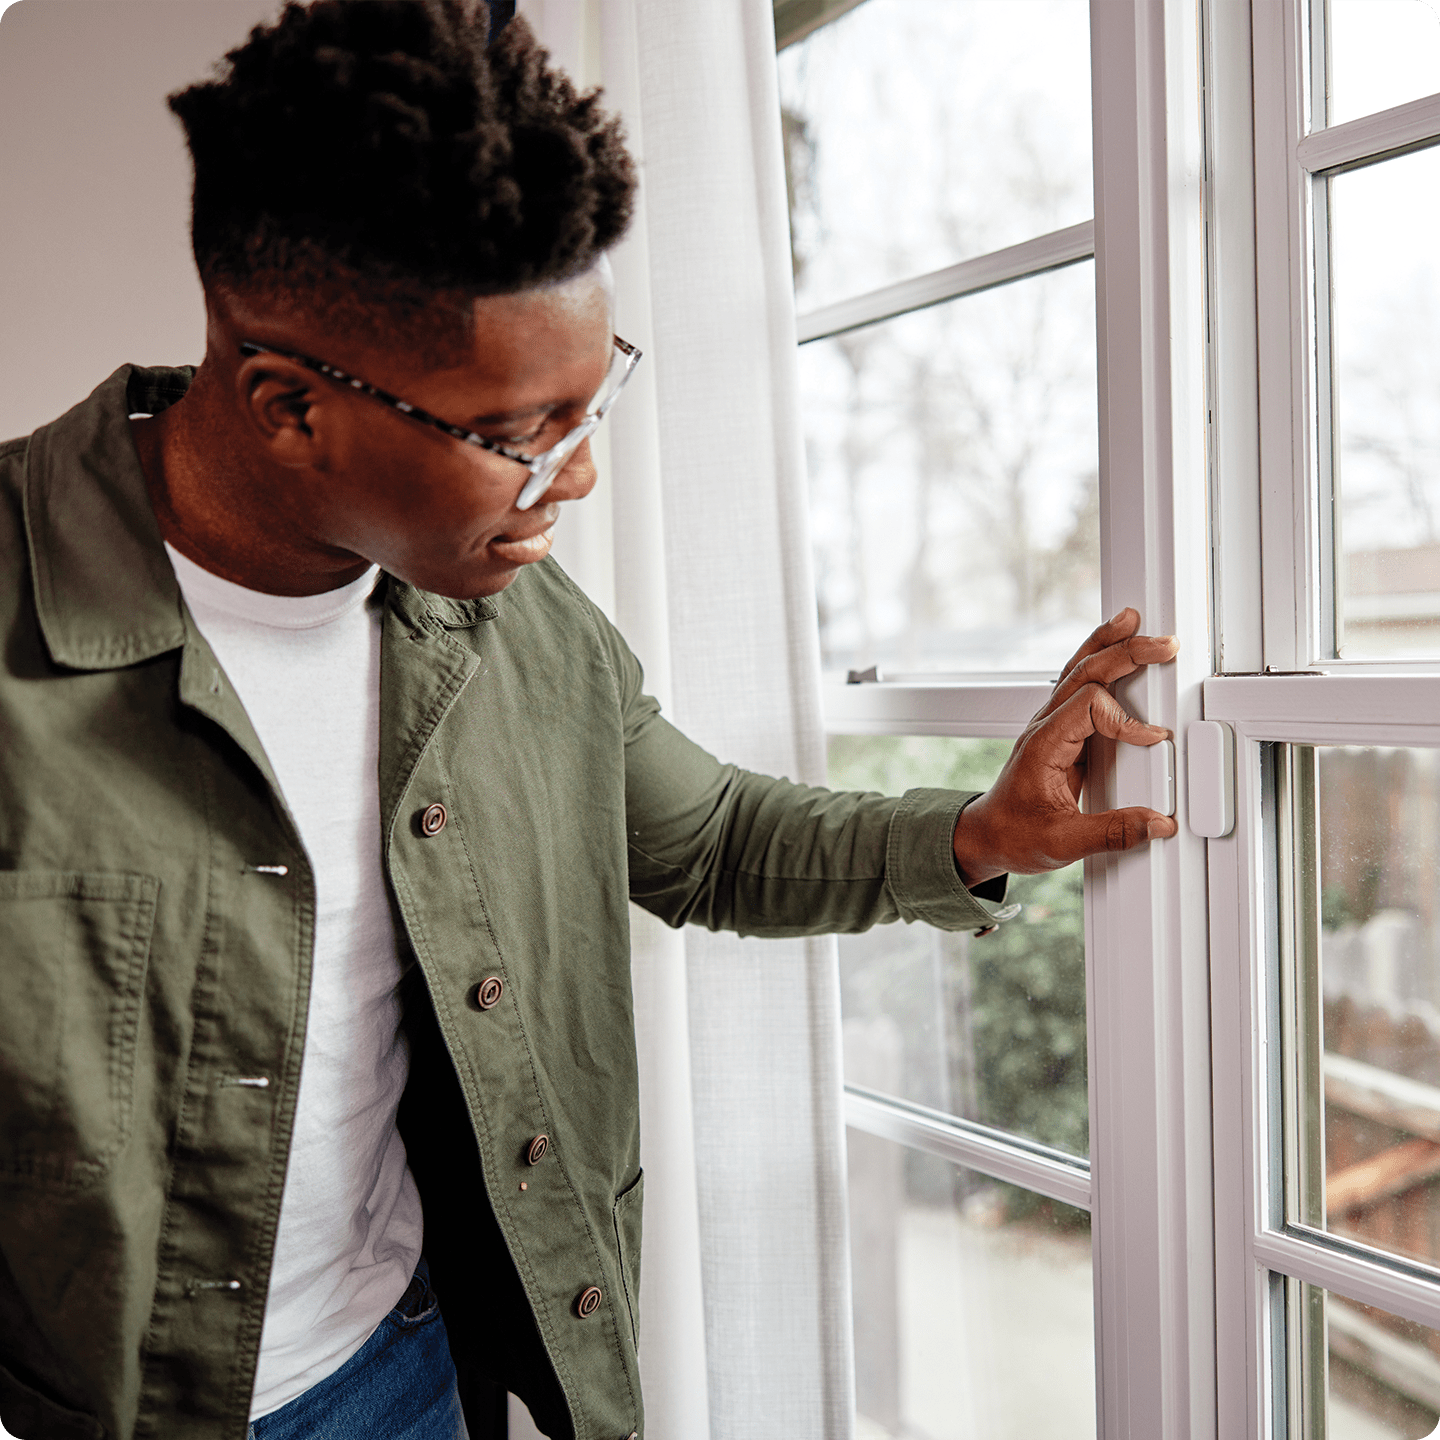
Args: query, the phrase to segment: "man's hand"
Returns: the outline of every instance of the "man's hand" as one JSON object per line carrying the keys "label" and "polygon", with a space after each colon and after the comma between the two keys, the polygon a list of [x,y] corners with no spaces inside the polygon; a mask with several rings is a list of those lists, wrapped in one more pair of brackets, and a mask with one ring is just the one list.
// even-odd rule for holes
{"label": "man's hand", "polygon": [[1067,665],[1052,694],[1018,740],[993,787],[963,808],[954,835],[954,852],[963,882],[970,887],[1004,873],[1034,873],[1056,869],[1095,852],[1126,850],[1148,840],[1176,835],[1177,821],[1148,808],[1134,807],[1091,815],[1081,814],[1078,803],[1084,776],[1086,740],[1095,733],[1126,743],[1148,746],[1171,737],[1167,729],[1136,721],[1104,687],[1146,665],[1171,660],[1179,650],[1176,638],[1135,635],[1141,617],[1129,607],[1094,632]]}

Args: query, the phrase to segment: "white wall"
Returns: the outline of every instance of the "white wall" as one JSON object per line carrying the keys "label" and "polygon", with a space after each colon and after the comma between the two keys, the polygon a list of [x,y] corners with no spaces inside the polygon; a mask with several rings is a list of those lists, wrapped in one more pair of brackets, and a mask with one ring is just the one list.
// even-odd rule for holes
{"label": "white wall", "polygon": [[212,64],[279,8],[275,0],[18,0],[0,16],[0,416],[0,439],[24,434],[69,408],[122,363],[195,363],[203,351],[203,309],[188,243],[189,168],[181,127],[165,106],[165,94],[207,75]]}

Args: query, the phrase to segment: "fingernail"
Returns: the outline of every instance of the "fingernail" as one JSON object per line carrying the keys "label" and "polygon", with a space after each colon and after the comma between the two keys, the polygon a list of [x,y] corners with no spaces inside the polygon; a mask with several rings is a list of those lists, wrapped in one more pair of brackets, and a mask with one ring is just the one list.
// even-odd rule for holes
{"label": "fingernail", "polygon": [[1170,833],[1167,821],[1157,819],[1147,823],[1147,839],[1152,840],[1160,838],[1168,838]]}
{"label": "fingernail", "polygon": [[1107,623],[1112,625],[1116,623],[1125,615],[1126,611],[1129,607],[1123,607],[1120,611],[1113,615]]}

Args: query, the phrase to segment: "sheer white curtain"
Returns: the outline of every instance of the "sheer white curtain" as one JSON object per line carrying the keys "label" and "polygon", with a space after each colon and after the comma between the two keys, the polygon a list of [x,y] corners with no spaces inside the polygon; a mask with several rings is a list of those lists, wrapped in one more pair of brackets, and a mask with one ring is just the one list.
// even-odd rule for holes
{"label": "sheer white curtain", "polygon": [[[605,482],[557,531],[560,562],[612,613],[646,665],[650,685],[682,726],[727,759],[808,780],[822,771],[813,615],[795,412],[794,344],[770,0],[522,0],[521,8],[581,83],[604,83],[642,159],[642,201],[632,235],[617,254],[621,332],[645,348],[647,358],[610,421]],[[837,993],[830,947],[672,933],[636,910],[634,960],[647,1178],[641,1357],[652,1440],[846,1440],[851,1428]],[[274,9],[261,0],[225,4],[89,6],[82,30],[29,23],[50,38],[0,88],[27,143],[5,172],[10,196],[34,192],[55,224],[0,235],[14,264],[1,267],[47,299],[28,321],[18,291],[7,300],[16,360],[0,393],[1,435],[20,434],[54,416],[125,359],[172,364],[200,358],[204,333],[199,298],[184,251],[188,172],[177,132],[154,98],[192,78]],[[104,255],[90,245],[83,266],[56,236],[98,233],[69,223],[55,177],[81,177],[86,214],[110,214]],[[105,163],[104,133],[154,164]],[[69,123],[103,109],[110,131]],[[24,124],[42,111],[68,123]],[[512,1433],[535,1433],[519,1412]],[[136,218],[161,217],[153,235]],[[123,174],[124,195],[105,188]]]}
{"label": "sheer white curtain", "polygon": [[[802,781],[824,778],[816,638],[796,398],[795,337],[770,0],[704,5],[684,0],[524,0],[520,7],[573,75],[603,84],[642,165],[641,201],[632,234],[616,254],[620,332],[647,351],[640,373],[611,418],[604,483],[557,531],[557,556],[611,613],[646,665],[648,681],[679,725],[724,758]],[[845,1440],[852,1428],[838,994],[832,942],[746,942],[693,929],[676,935],[632,910],[642,1090],[642,1153],[647,1175],[641,1356],[650,1440]]]}

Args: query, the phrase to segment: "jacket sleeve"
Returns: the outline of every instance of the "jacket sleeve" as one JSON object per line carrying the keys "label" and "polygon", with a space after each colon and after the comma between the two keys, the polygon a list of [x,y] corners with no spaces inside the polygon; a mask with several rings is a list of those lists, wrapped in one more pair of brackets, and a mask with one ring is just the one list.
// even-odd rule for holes
{"label": "jacket sleeve", "polygon": [[[641,667],[617,632],[597,616],[619,682],[625,729],[625,779],[630,896],[634,901],[674,927],[690,921],[747,935],[775,937],[860,931],[878,923],[922,920],[947,931],[993,926],[995,918],[963,884],[953,862],[952,839],[957,816],[972,793],[937,789],[913,789],[900,798],[803,786],[722,763],[665,721],[655,700],[643,692]],[[1003,899],[1004,883],[983,887],[988,898]]]}

